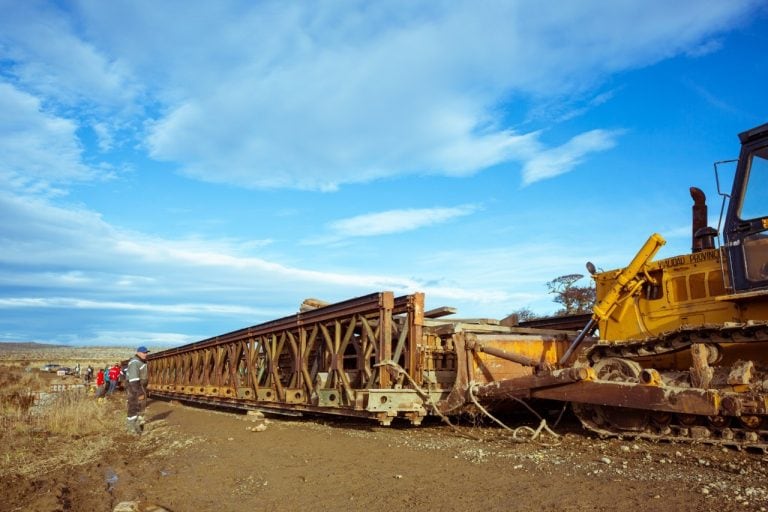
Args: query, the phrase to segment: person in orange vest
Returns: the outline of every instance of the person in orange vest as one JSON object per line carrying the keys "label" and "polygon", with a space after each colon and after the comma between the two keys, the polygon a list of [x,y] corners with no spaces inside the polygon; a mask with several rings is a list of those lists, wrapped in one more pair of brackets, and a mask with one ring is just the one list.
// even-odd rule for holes
{"label": "person in orange vest", "polygon": [[107,396],[113,393],[116,387],[121,372],[118,364],[114,364],[108,371],[109,384],[109,388],[107,392]]}
{"label": "person in orange vest", "polygon": [[96,376],[96,386],[97,386],[95,395],[98,399],[103,396],[105,389],[105,378],[103,369],[99,369],[99,370]]}

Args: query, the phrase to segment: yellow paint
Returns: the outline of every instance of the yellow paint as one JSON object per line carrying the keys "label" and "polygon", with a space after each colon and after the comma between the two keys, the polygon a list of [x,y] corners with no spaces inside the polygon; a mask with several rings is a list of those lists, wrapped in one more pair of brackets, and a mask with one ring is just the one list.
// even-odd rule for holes
{"label": "yellow paint", "polygon": [[595,276],[598,305],[609,299],[613,304],[609,314],[598,321],[600,339],[610,342],[642,339],[677,329],[685,325],[720,324],[728,322],[768,321],[768,298],[738,302],[716,299],[728,294],[724,277],[720,249],[668,258],[655,262],[647,261],[636,275],[636,288],[632,291],[625,287],[616,299],[614,292],[620,271],[601,272]]}
{"label": "yellow paint", "polygon": [[[481,342],[484,346],[496,348],[512,354],[521,355],[539,362],[544,362],[554,365],[569,346],[569,341],[540,336],[528,335],[511,336],[507,335],[500,336],[494,339],[493,335],[483,335]],[[482,352],[474,353],[471,362],[475,382],[482,383],[527,376],[533,374],[533,368],[526,366]]]}

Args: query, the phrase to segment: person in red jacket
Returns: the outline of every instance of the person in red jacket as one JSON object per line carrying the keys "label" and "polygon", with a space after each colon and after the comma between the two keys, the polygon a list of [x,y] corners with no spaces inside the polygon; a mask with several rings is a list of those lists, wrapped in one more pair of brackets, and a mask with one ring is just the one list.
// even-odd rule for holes
{"label": "person in red jacket", "polygon": [[120,368],[118,364],[114,364],[108,371],[109,381],[109,388],[106,395],[111,395],[114,391],[116,387],[121,372]]}
{"label": "person in red jacket", "polygon": [[104,370],[100,368],[96,376],[96,395],[95,393],[96,398],[100,398],[104,394],[105,388]]}

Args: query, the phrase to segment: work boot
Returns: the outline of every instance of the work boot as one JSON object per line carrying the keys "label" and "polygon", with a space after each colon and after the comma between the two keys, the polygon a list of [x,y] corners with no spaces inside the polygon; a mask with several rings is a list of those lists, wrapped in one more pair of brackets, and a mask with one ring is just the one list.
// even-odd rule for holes
{"label": "work boot", "polygon": [[129,434],[136,435],[141,435],[142,431],[141,426],[138,420],[138,416],[131,419],[127,419],[127,430]]}

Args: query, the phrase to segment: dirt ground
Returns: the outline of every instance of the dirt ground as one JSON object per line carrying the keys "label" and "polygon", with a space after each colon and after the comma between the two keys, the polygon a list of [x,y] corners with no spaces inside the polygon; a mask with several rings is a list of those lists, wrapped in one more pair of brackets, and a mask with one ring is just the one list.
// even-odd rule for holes
{"label": "dirt ground", "polygon": [[[557,446],[543,446],[537,442],[515,443],[502,428],[463,426],[456,430],[436,422],[417,427],[383,427],[359,421],[270,417],[265,431],[253,432],[247,416],[156,400],[150,401],[146,431],[139,439],[122,432],[104,432],[111,444],[99,460],[73,466],[60,464],[33,475],[4,475],[0,484],[0,511],[111,511],[119,501],[139,501],[143,507],[160,506],[171,511],[309,510],[574,511],[637,511],[768,510],[767,456],[710,446],[597,439],[588,435],[569,417],[556,430],[562,435]],[[105,406],[116,418],[124,414],[122,399]]]}

